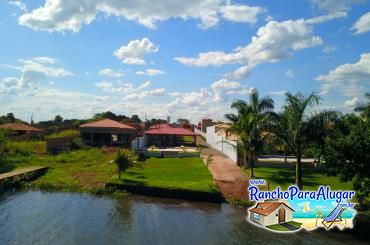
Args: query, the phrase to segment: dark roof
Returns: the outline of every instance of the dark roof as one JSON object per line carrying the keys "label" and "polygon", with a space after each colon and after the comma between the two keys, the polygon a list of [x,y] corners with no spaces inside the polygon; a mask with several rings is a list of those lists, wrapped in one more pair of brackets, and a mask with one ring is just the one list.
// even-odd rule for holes
{"label": "dark roof", "polygon": [[145,131],[145,134],[150,135],[169,135],[186,136],[195,136],[199,135],[187,129],[181,128],[174,128],[168,125],[164,127],[150,128],[149,130]]}
{"label": "dark roof", "polygon": [[270,214],[280,206],[283,204],[284,205],[293,211],[294,211],[290,206],[283,202],[264,202],[262,203],[258,203],[255,208],[250,209],[249,212],[252,212],[257,213],[262,215],[267,216]]}
{"label": "dark roof", "polygon": [[132,130],[136,130],[135,128],[125,124],[120,123],[116,121],[109,119],[105,119],[101,120],[93,122],[80,125],[80,128],[112,128],[121,129]]}
{"label": "dark roof", "polygon": [[8,123],[6,124],[0,125],[0,128],[13,130],[14,131],[32,131],[36,132],[43,131],[39,129],[23,123]]}

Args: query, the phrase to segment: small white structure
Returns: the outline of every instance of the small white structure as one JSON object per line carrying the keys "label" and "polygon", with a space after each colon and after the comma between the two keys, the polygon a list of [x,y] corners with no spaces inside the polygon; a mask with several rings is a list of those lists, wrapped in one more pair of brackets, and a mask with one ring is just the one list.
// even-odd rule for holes
{"label": "small white structure", "polygon": [[249,209],[249,211],[250,219],[255,222],[261,225],[262,226],[266,226],[283,223],[289,222],[293,220],[293,214],[294,210],[287,203],[283,202],[260,202],[253,208]]}

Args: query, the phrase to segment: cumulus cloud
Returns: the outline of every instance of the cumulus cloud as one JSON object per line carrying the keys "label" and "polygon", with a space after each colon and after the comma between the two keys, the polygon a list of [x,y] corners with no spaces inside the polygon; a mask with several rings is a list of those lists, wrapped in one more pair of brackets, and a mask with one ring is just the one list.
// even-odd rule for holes
{"label": "cumulus cloud", "polygon": [[205,53],[200,53],[197,58],[177,57],[175,60],[185,65],[190,66],[206,67],[207,66],[219,66],[227,64],[242,64],[243,66],[230,75],[235,78],[244,77],[257,65],[264,63],[270,63],[279,61],[291,57],[293,51],[317,46],[323,43],[322,39],[318,36],[313,35],[313,30],[312,26],[306,23],[302,18],[298,20],[289,20],[281,22],[273,21],[268,22],[266,25],[259,28],[256,35],[252,37],[251,42],[245,46],[239,47],[229,54],[222,51],[213,51]]}
{"label": "cumulus cloud", "polygon": [[104,76],[116,78],[120,78],[124,76],[124,72],[123,74],[122,70],[114,70],[109,68],[105,68],[105,69],[100,70],[98,74],[102,76]]}
{"label": "cumulus cloud", "polygon": [[221,19],[237,22],[255,23],[258,16],[265,11],[261,8],[238,4],[233,6],[229,1],[223,0],[178,0],[175,5],[172,0],[153,1],[147,0],[136,1],[134,0],[121,1],[113,0],[85,0],[81,1],[67,0],[46,0],[44,5],[20,16],[19,20],[19,24],[36,30],[40,30],[52,32],[57,31],[69,31],[78,32],[83,25],[89,24],[96,19],[97,14],[102,13],[108,16],[117,16],[127,20],[134,21],[148,28],[155,29],[157,22],[164,21],[173,18],[179,18],[184,20],[191,19],[200,20],[199,27],[204,28],[212,27],[218,24]]}
{"label": "cumulus cloud", "polygon": [[56,67],[57,60],[47,57],[36,57],[31,59],[19,59],[20,66],[7,66],[13,68],[19,71],[20,73],[19,77],[7,77],[0,79],[0,94],[19,93],[26,93],[30,95],[34,95],[36,89],[38,89],[40,81],[50,78],[57,78],[69,76],[73,76],[74,74],[60,67]]}
{"label": "cumulus cloud", "polygon": [[147,69],[144,71],[137,71],[136,74],[142,76],[153,76],[160,75],[164,74],[164,72],[160,70],[154,69]]}
{"label": "cumulus cloud", "polygon": [[353,4],[358,4],[366,2],[363,0],[339,0],[341,1],[335,0],[310,0],[312,4],[320,10],[325,11],[329,13],[336,13],[340,12],[347,11],[350,9]]}
{"label": "cumulus cloud", "polygon": [[337,50],[337,47],[333,45],[331,46],[327,46],[323,48],[323,52],[327,54],[334,52]]}
{"label": "cumulus cloud", "polygon": [[159,47],[154,44],[147,38],[143,38],[142,40],[134,40],[129,42],[126,46],[122,46],[117,50],[114,53],[115,56],[123,62],[121,63],[130,64],[142,65],[146,64],[143,58],[146,54],[158,52],[159,48]]}
{"label": "cumulus cloud", "polygon": [[226,101],[228,96],[230,95],[237,94],[241,95],[242,94],[246,94],[250,93],[251,89],[243,87],[239,82],[231,81],[227,79],[220,79],[222,80],[215,81],[211,86],[211,87],[213,91],[213,95],[214,101],[218,102],[222,102]]}
{"label": "cumulus cloud", "polygon": [[369,12],[365,14],[358,19],[353,26],[352,29],[355,33],[356,34],[362,34],[370,31],[370,12]]}
{"label": "cumulus cloud", "polygon": [[321,86],[321,94],[327,94],[330,90],[337,89],[341,89],[342,93],[348,96],[357,97],[361,96],[363,93],[363,88],[358,84],[361,82],[370,83],[370,53],[366,53],[361,55],[359,62],[353,64],[349,63],[345,64],[339,66],[333,70],[329,71],[329,73],[325,75],[316,76],[316,80],[324,82]]}
{"label": "cumulus cloud", "polygon": [[351,99],[345,101],[343,105],[344,107],[353,108],[358,104],[359,100],[357,97],[355,97]]}

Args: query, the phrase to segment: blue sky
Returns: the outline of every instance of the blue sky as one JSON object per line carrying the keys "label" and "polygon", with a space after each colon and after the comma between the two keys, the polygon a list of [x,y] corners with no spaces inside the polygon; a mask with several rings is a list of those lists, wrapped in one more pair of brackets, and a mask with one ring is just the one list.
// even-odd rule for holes
{"label": "blue sky", "polygon": [[53,118],[57,113],[66,118],[87,118],[98,112],[109,110],[121,114],[165,118],[187,117],[194,122],[205,116],[220,119],[230,110],[230,103],[237,98],[248,99],[248,92],[256,87],[262,96],[268,95],[274,98],[277,111],[282,107],[285,91],[308,93],[314,91],[320,94],[323,100],[316,110],[333,109],[345,112],[351,111],[356,103],[360,102],[370,86],[370,2],[365,0],[310,0],[290,1],[284,0],[254,1],[192,0],[177,1],[165,0],[154,3],[148,0],[132,1],[98,0],[80,1],[37,0],[33,1],[0,1],[0,114],[12,112],[18,117],[28,121],[32,113],[36,121]]}

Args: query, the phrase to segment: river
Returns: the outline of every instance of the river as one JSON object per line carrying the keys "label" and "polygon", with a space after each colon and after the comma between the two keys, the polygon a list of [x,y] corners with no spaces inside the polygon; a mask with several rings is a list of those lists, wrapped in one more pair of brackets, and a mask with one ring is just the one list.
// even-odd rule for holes
{"label": "river", "polygon": [[280,234],[267,231],[250,224],[245,219],[246,213],[245,208],[238,208],[225,204],[219,204],[191,202],[179,200],[137,196],[112,197],[108,196],[99,197],[86,194],[54,193],[35,191],[22,191],[9,194],[5,194],[0,197],[0,244],[120,244],[326,244],[362,244],[349,235],[329,232],[314,233],[310,232],[302,232],[286,234]]}

